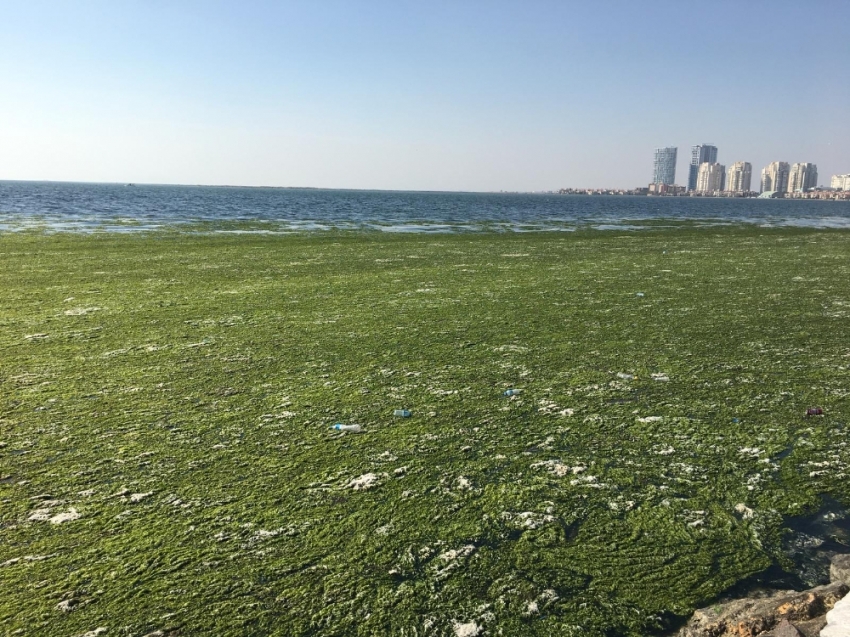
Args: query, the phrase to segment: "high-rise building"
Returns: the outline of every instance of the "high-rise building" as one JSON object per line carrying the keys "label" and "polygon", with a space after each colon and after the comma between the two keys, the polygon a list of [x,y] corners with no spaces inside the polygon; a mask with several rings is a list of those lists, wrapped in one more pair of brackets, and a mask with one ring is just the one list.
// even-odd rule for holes
{"label": "high-rise building", "polygon": [[696,192],[709,193],[723,190],[725,183],[725,166],[715,162],[711,163],[705,162],[699,165],[696,188]]}
{"label": "high-rise building", "polygon": [[654,166],[653,183],[658,184],[667,184],[671,185],[675,183],[675,173],[677,157],[677,147],[667,147],[665,148],[659,148],[655,150],[654,159]]}
{"label": "high-rise building", "polygon": [[774,191],[772,192],[784,193],[788,191],[788,180],[790,168],[788,162],[773,162],[762,170],[761,187],[760,191],[765,192]]}
{"label": "high-rise building", "polygon": [[817,187],[817,165],[810,163],[796,163],[791,166],[789,174],[788,185],[788,192],[794,192],[800,190],[805,191]]}
{"label": "high-rise building", "polygon": [[752,165],[748,162],[739,161],[731,165],[727,171],[726,182],[726,190],[732,192],[749,192],[751,188]]}
{"label": "high-rise building", "polygon": [[699,167],[702,163],[717,163],[717,147],[709,144],[692,146],[692,153],[691,162],[689,168],[688,187],[688,191],[696,190]]}
{"label": "high-rise building", "polygon": [[831,179],[831,188],[839,190],[850,190],[850,174],[845,174],[843,175],[833,175]]}

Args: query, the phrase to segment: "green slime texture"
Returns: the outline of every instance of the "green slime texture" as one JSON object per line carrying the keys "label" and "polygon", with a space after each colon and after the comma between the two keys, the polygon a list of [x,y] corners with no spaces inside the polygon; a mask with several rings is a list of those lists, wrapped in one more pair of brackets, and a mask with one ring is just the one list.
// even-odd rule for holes
{"label": "green slime texture", "polygon": [[[164,231],[138,235],[7,233],[0,240],[0,631],[28,635],[140,635],[508,635],[646,635],[674,623],[737,582],[782,560],[783,517],[815,511],[824,495],[850,503],[846,417],[850,392],[850,232],[731,227],[564,233],[411,235],[359,232],[270,235]],[[361,425],[360,434],[332,431],[334,423]],[[812,406],[823,407],[825,416],[805,418]],[[394,418],[394,409],[410,409],[411,418]]]}

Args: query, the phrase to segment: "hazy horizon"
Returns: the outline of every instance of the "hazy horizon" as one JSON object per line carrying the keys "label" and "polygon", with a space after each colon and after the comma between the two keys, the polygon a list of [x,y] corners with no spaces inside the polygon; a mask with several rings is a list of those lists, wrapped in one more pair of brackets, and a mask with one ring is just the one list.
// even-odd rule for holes
{"label": "hazy horizon", "polygon": [[0,61],[5,86],[0,96],[0,180],[481,192],[538,192],[563,188],[633,188],[650,182],[655,147],[678,146],[677,183],[685,185],[692,144],[715,143],[720,164],[750,161],[755,175],[772,160],[817,163],[820,185],[828,185],[831,174],[850,172],[850,90],[844,70],[850,60],[850,43],[843,32],[850,16],[849,3],[829,0],[809,4],[757,1],[745,4],[725,1],[701,8],[672,2],[523,3],[379,2],[200,3],[127,2],[119,5],[98,0],[74,6],[56,2],[6,3],[0,34],[7,52]]}

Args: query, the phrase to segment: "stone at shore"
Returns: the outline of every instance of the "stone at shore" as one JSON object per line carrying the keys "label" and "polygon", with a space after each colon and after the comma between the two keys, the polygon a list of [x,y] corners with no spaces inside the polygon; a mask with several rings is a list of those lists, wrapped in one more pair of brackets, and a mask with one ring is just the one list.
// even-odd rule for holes
{"label": "stone at shore", "polygon": [[763,637],[803,637],[800,631],[786,619],[783,619],[776,627],[766,633],[762,633]]}
{"label": "stone at shore", "polygon": [[850,586],[850,554],[844,554],[842,555],[837,555],[831,559],[830,574],[830,582],[842,582]]}
{"label": "stone at shore", "polygon": [[789,591],[779,591],[764,597],[740,599],[696,611],[689,621],[678,633],[678,637],[793,637],[798,634],[804,637],[816,637],[826,622],[824,615],[850,591],[850,586],[841,581],[801,592]]}

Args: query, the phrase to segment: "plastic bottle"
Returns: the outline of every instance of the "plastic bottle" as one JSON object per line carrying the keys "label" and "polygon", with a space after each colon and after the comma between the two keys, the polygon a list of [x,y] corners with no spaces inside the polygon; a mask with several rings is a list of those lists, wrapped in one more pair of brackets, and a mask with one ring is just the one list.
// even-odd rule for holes
{"label": "plastic bottle", "polygon": [[503,392],[503,395],[508,396],[512,396],[520,394],[522,391],[522,389],[517,389],[513,388],[515,389],[509,389]]}
{"label": "plastic bottle", "polygon": [[406,418],[411,416],[411,411],[404,409],[395,409],[392,415],[401,417]]}
{"label": "plastic bottle", "polygon": [[340,423],[337,423],[333,425],[332,429],[342,431],[346,431],[354,433],[360,433],[362,430],[360,425],[348,425]]}

